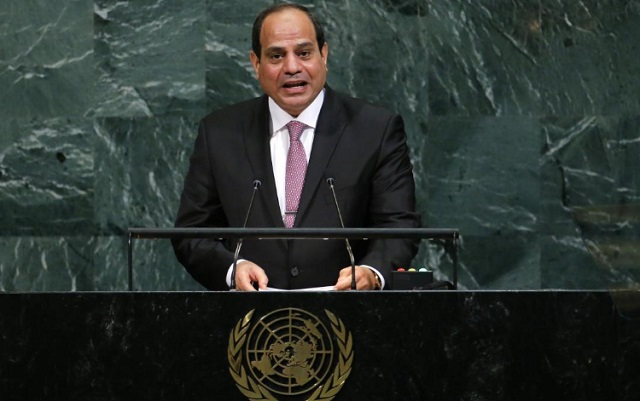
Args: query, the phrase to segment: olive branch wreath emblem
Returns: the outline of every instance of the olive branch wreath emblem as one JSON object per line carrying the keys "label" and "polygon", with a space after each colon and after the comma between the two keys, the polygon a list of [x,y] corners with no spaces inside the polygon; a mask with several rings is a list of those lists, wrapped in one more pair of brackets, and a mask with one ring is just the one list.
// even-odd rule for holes
{"label": "olive branch wreath emblem", "polygon": [[[248,375],[242,363],[242,351],[247,339],[247,332],[250,327],[251,319],[254,313],[255,309],[249,312],[239,321],[229,335],[228,356],[230,367],[230,372],[240,392],[252,401],[260,401],[265,400],[278,401],[266,388],[258,383]],[[324,310],[331,323],[331,328],[337,340],[337,344],[340,351],[338,361],[330,377],[310,395],[307,401],[328,401],[333,399],[341,389],[351,372],[354,354],[353,349],[353,339],[351,333],[347,331],[342,321],[329,311]]]}

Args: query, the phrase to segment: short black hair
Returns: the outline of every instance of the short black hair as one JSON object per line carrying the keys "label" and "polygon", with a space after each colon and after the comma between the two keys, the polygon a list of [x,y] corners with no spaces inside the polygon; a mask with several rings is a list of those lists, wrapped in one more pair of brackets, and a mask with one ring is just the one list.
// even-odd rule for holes
{"label": "short black hair", "polygon": [[286,9],[295,9],[301,11],[307,15],[313,24],[319,49],[321,50],[325,43],[325,37],[323,28],[319,21],[309,9],[301,5],[290,3],[284,3],[272,6],[264,10],[259,14],[254,22],[252,30],[252,49],[258,59],[260,59],[261,53],[260,33],[265,19],[270,15]]}

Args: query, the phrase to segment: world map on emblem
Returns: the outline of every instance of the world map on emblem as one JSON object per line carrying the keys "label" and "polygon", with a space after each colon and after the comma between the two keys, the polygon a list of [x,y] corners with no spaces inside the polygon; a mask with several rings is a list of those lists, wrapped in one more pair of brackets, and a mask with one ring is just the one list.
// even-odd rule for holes
{"label": "world map on emblem", "polygon": [[245,350],[247,364],[250,374],[260,383],[274,393],[286,395],[295,395],[305,393],[322,383],[330,372],[333,364],[334,353],[331,333],[323,323],[315,316],[304,310],[293,308],[288,308],[275,311],[264,316],[257,322],[249,334],[247,346]]}

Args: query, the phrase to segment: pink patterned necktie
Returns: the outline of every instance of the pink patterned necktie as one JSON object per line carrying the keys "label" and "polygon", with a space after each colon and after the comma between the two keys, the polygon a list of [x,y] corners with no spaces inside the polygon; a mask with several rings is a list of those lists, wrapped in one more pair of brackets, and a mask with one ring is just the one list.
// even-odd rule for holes
{"label": "pink patterned necktie", "polygon": [[290,145],[287,157],[285,189],[286,199],[286,208],[284,221],[285,227],[289,228],[293,227],[295,221],[301,194],[304,183],[307,167],[307,160],[305,151],[300,139],[301,134],[307,126],[301,122],[293,120],[286,125],[289,132],[290,140]]}

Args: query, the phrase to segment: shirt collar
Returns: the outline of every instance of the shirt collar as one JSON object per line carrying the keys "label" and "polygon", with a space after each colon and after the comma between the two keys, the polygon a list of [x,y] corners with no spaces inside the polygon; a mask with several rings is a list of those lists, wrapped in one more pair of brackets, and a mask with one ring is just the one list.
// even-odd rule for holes
{"label": "shirt collar", "polygon": [[272,125],[274,133],[284,128],[290,121],[295,120],[303,123],[309,127],[316,129],[317,122],[323,103],[325,94],[325,90],[323,89],[314,100],[299,116],[295,118],[282,109],[281,107],[277,105],[273,99],[269,97],[268,102]]}

